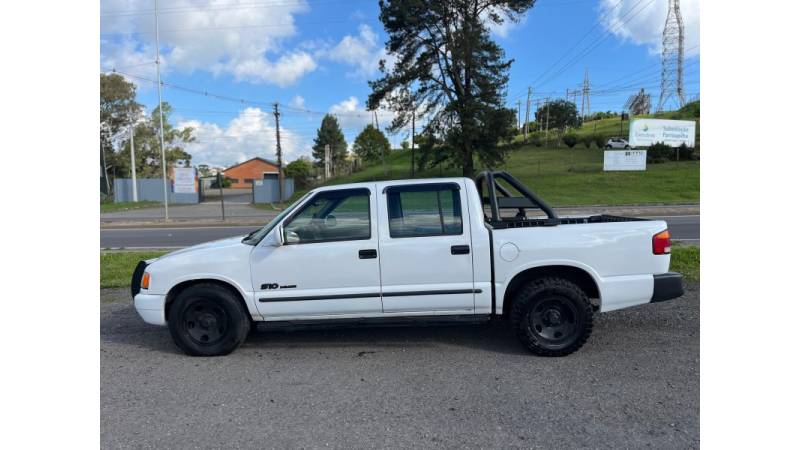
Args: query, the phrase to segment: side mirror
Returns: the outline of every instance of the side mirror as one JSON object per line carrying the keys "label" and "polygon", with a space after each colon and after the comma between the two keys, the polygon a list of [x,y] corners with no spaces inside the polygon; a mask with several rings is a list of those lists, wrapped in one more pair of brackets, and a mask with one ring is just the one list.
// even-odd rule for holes
{"label": "side mirror", "polygon": [[282,230],[279,226],[279,228],[268,234],[264,242],[265,245],[275,247],[279,247],[284,244],[283,239],[283,235]]}
{"label": "side mirror", "polygon": [[285,235],[283,240],[284,244],[295,244],[300,242],[300,240],[299,236],[296,232],[292,231],[283,231]]}

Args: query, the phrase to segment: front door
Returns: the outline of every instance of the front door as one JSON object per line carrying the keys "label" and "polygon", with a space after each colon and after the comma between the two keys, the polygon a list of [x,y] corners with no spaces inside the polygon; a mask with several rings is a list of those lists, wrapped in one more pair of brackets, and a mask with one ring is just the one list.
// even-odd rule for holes
{"label": "front door", "polygon": [[311,319],[315,318],[372,316],[381,313],[380,284],[375,196],[371,188],[320,191],[283,222],[285,245],[275,247],[259,245],[251,254],[251,270],[259,312],[268,320]]}
{"label": "front door", "polygon": [[462,210],[467,204],[465,192],[460,182],[439,183],[387,185],[382,194],[385,198],[386,210],[380,210],[380,249],[381,275],[384,313],[439,314],[466,314],[474,312],[474,296],[472,252],[469,230],[469,215]]}

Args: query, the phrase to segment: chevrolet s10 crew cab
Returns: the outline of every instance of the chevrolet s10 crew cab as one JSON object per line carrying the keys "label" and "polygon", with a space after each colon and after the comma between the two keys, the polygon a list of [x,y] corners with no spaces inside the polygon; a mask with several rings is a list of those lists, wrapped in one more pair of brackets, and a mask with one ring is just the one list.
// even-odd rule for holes
{"label": "chevrolet s10 crew cab", "polygon": [[147,324],[167,325],[177,346],[190,355],[225,355],[240,346],[252,327],[291,327],[338,323],[384,324],[453,321],[481,322],[503,316],[526,347],[539,356],[563,356],[578,350],[591,334],[593,314],[680,297],[683,293],[681,274],[670,272],[670,239],[666,222],[604,215],[561,218],[530,190],[506,172],[482,172],[474,181],[466,178],[419,179],[361,183],[321,187],[307,193],[263,227],[247,235],[194,246],[137,264],[131,284],[136,309]]}

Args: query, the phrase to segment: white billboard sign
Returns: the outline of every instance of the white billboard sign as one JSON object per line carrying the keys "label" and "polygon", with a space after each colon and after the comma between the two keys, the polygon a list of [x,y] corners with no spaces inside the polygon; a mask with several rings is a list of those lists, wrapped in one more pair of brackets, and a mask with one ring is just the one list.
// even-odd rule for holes
{"label": "white billboard sign", "polygon": [[646,170],[646,160],[647,150],[606,150],[604,153],[604,171],[642,171]]}
{"label": "white billboard sign", "polygon": [[632,147],[646,147],[654,144],[660,142],[673,147],[677,147],[684,143],[689,147],[695,147],[695,129],[696,125],[695,121],[668,120],[660,119],[633,119],[630,124],[628,141]]}
{"label": "white billboard sign", "polygon": [[187,193],[191,194],[196,192],[195,181],[195,168],[174,168],[174,193]]}

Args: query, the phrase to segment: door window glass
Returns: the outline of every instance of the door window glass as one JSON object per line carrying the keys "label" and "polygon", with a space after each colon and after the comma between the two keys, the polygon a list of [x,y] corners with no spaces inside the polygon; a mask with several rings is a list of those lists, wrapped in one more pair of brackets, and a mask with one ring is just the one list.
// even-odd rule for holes
{"label": "door window glass", "polygon": [[370,239],[370,223],[369,190],[365,189],[350,189],[346,190],[322,192],[316,195],[292,218],[284,226],[284,233],[287,241],[294,240],[299,244],[319,242]]}
{"label": "door window glass", "polygon": [[390,235],[393,238],[446,235],[461,235],[463,230],[459,189],[454,185],[416,185],[388,188],[387,195]]}

